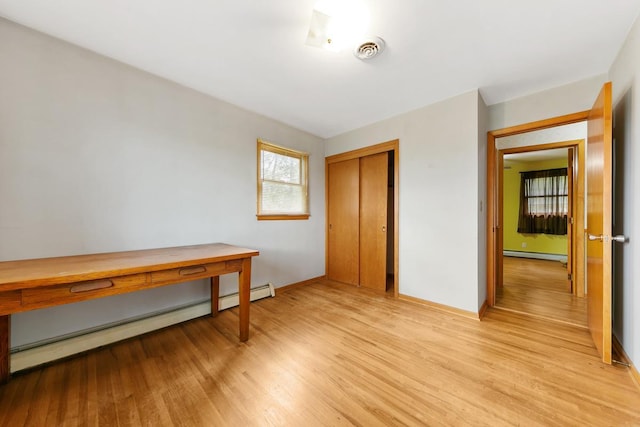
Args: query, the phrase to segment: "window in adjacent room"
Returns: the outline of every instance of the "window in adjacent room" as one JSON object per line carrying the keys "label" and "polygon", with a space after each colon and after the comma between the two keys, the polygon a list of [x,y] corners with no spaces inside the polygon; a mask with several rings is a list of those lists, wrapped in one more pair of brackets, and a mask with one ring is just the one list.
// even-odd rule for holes
{"label": "window in adjacent room", "polygon": [[567,167],[549,170],[521,172],[520,205],[518,228],[518,233],[538,233],[558,235],[567,234],[568,195],[568,186]]}
{"label": "window in adjacent room", "polygon": [[308,188],[308,154],[294,150],[278,146],[258,139],[257,145],[258,149],[258,182],[257,201],[258,209],[257,216],[259,220],[309,219]]}

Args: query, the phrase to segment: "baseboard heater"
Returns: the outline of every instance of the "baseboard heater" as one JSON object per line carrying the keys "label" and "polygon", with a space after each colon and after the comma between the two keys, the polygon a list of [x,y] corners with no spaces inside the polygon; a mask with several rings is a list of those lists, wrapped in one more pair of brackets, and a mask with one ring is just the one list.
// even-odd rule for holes
{"label": "baseboard heater", "polygon": [[[211,313],[210,299],[186,305],[143,315],[56,337],[17,347],[11,348],[10,371],[14,372],[36,366],[139,335],[209,314]],[[275,290],[272,284],[268,284],[251,289],[251,301],[275,296]],[[239,297],[237,293],[219,297],[219,310],[225,310],[239,305]]]}
{"label": "baseboard heater", "polygon": [[557,261],[565,263],[567,262],[567,255],[552,254],[531,252],[511,251],[506,250],[502,252],[504,256],[505,256],[536,259]]}

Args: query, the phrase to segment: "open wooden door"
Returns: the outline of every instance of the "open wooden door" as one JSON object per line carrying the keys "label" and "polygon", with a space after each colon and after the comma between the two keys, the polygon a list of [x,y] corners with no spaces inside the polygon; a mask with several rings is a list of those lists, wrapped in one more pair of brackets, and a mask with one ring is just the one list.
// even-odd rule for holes
{"label": "open wooden door", "polygon": [[588,121],[587,160],[587,221],[586,225],[587,241],[587,302],[588,324],[592,337],[604,363],[610,364],[612,340],[611,331],[611,306],[612,294],[611,283],[612,271],[611,267],[612,255],[612,219],[611,215],[612,205],[612,101],[611,82],[604,85],[589,114]]}

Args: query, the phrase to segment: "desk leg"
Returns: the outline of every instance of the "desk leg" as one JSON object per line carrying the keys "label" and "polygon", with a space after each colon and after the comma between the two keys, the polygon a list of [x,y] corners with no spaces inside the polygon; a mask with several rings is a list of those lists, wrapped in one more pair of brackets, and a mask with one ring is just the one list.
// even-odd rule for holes
{"label": "desk leg", "polygon": [[10,315],[2,315],[0,318],[0,384],[4,384],[8,381],[10,374],[9,365],[10,367],[9,343],[10,339]]}
{"label": "desk leg", "polygon": [[212,317],[218,316],[219,308],[219,276],[214,276],[210,278],[211,292],[211,313]]}
{"label": "desk leg", "polygon": [[239,319],[240,323],[239,328],[239,337],[241,342],[247,341],[249,336],[250,304],[251,269],[251,257],[249,257],[242,260],[242,269],[239,273]]}

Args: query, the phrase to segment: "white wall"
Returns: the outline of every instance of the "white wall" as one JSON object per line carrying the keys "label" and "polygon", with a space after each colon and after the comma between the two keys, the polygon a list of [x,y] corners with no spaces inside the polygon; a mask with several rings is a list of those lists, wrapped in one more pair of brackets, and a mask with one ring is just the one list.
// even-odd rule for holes
{"label": "white wall", "polygon": [[[324,148],[319,138],[42,34],[0,18],[0,260],[6,260],[149,248],[222,241],[261,250],[260,256],[254,259],[253,286],[272,282],[276,287],[324,275]],[[193,285],[180,285],[14,315],[12,319],[12,346],[15,346],[209,297],[204,280]],[[256,221],[256,138],[310,152],[310,221]],[[236,291],[236,277],[224,276],[222,294]]]}
{"label": "white wall", "polygon": [[478,308],[482,307],[487,299],[486,279],[487,267],[487,258],[486,254],[487,242],[487,216],[486,212],[487,198],[487,133],[489,129],[489,111],[482,97],[479,94],[478,99],[478,184],[478,209],[479,211],[477,228],[478,234]]}
{"label": "white wall", "polygon": [[496,140],[496,149],[502,149],[529,146],[576,140],[586,139],[587,135],[587,121],[560,126],[514,135],[498,138]]}
{"label": "white wall", "polygon": [[479,211],[481,188],[478,177],[483,173],[479,169],[479,93],[474,91],[356,130],[326,140],[326,156],[332,155],[399,138],[399,293],[477,313],[479,306],[479,287],[485,288],[485,282],[479,283]]}
{"label": "white wall", "polygon": [[640,211],[640,113],[640,20],[637,19],[623,47],[610,69],[609,76],[612,82],[614,111],[614,138],[618,153],[617,160],[616,187],[614,213],[614,233],[629,236],[629,242],[623,245],[614,244],[614,309],[613,328],[615,334],[632,360],[636,368],[640,368],[640,264],[637,259],[640,252],[640,227],[636,227]]}
{"label": "white wall", "polygon": [[591,78],[582,80],[569,84],[490,106],[490,113],[489,130],[494,130],[573,113],[590,109],[603,84],[607,79],[607,75],[599,75]]}

